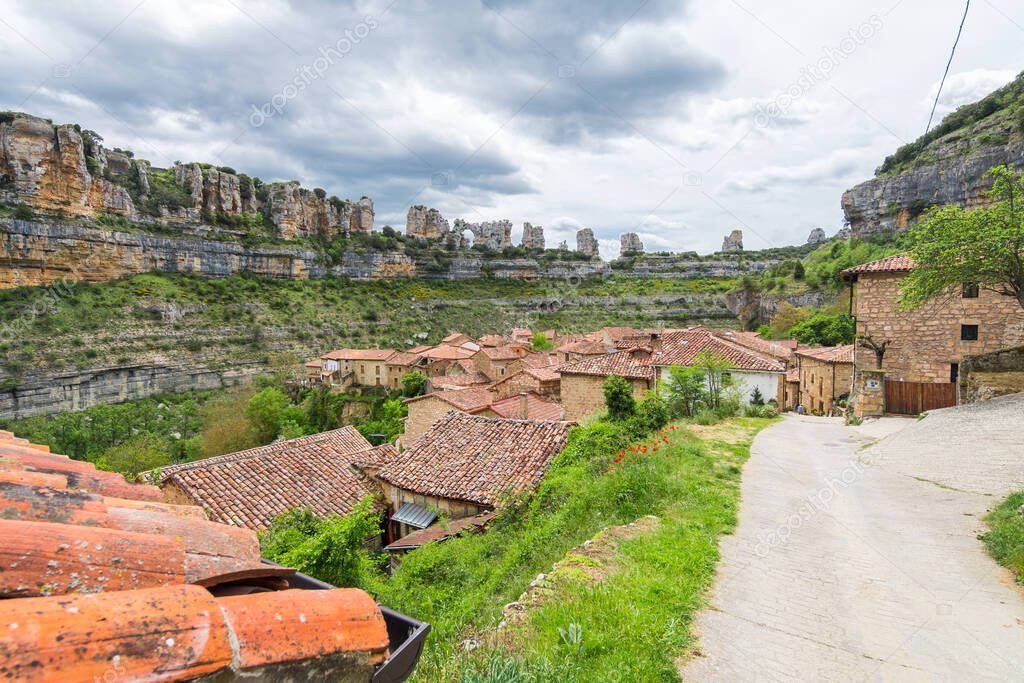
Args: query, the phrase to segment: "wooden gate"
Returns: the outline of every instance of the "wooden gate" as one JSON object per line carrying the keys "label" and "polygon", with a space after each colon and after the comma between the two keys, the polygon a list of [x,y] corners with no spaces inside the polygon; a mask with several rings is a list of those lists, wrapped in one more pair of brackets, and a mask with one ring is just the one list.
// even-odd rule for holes
{"label": "wooden gate", "polygon": [[934,383],[894,381],[885,379],[885,388],[886,412],[907,415],[917,415],[926,411],[949,407],[956,405],[956,385],[952,383]]}

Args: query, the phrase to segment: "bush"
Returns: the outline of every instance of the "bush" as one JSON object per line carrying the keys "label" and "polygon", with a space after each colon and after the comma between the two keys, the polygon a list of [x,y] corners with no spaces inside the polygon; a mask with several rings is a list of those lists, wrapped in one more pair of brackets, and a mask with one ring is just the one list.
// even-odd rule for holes
{"label": "bush", "polygon": [[14,219],[25,220],[32,220],[35,216],[33,209],[28,204],[20,203],[15,208],[13,215]]}
{"label": "bush", "polygon": [[118,445],[108,448],[97,461],[97,468],[120,473],[130,480],[137,480],[139,475],[143,472],[161,467],[170,464],[172,460],[164,440],[152,434],[139,434]]}
{"label": "bush", "polygon": [[759,405],[750,404],[743,409],[743,414],[745,417],[766,418],[773,418],[778,416],[778,411],[772,406],[763,404]]}
{"label": "bush", "polygon": [[622,377],[613,375],[606,380],[603,387],[605,401],[609,418],[616,421],[628,419],[636,413],[636,403],[630,383]]}
{"label": "bush", "polygon": [[717,424],[721,419],[715,411],[710,409],[704,408],[694,415],[693,422],[699,425],[707,426]]}

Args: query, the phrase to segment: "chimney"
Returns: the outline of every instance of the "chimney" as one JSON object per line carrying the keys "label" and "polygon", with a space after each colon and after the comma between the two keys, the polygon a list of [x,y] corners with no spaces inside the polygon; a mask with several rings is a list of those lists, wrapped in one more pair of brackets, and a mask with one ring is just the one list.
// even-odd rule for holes
{"label": "chimney", "polygon": [[662,351],[662,339],[660,333],[655,332],[650,335],[650,345],[653,351],[656,355]]}
{"label": "chimney", "polygon": [[525,420],[529,419],[528,396],[528,392],[521,392],[519,395],[520,419]]}

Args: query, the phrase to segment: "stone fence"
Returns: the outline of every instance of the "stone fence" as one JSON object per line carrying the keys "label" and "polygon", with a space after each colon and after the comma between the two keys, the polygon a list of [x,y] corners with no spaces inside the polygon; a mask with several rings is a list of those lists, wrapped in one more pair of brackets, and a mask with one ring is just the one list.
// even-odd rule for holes
{"label": "stone fence", "polygon": [[958,389],[960,403],[970,403],[989,399],[1006,394],[1024,392],[1024,346],[1020,346],[988,353],[965,357],[960,365]]}

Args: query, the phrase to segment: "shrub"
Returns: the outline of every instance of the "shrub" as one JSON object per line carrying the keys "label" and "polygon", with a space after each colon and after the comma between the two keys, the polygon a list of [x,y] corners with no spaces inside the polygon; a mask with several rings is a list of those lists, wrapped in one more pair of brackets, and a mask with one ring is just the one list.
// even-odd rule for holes
{"label": "shrub", "polygon": [[35,215],[33,210],[28,204],[20,203],[15,208],[13,215],[14,219],[25,220],[29,220],[33,219]]}
{"label": "shrub", "polygon": [[171,463],[171,456],[164,440],[152,434],[139,434],[118,445],[108,448],[97,461],[97,468],[120,473],[130,480],[136,480],[142,472],[161,467]]}
{"label": "shrub", "polygon": [[606,380],[603,386],[603,391],[609,418],[615,421],[627,419],[636,413],[636,403],[630,383],[622,377],[613,375]]}

